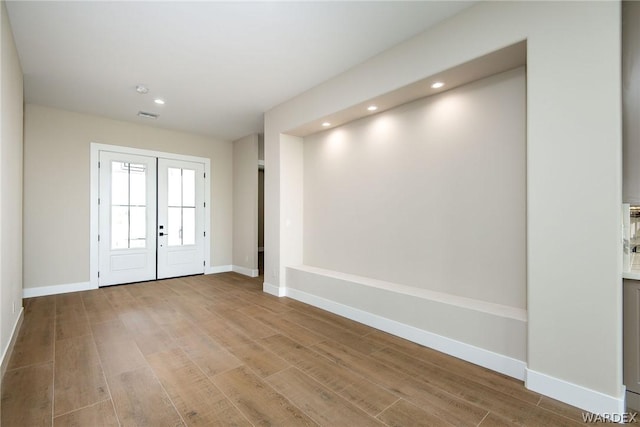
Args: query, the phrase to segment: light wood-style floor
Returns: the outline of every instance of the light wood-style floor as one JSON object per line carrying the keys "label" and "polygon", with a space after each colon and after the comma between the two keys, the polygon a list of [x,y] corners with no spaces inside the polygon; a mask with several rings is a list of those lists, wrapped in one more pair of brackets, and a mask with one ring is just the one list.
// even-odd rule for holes
{"label": "light wood-style floor", "polygon": [[526,390],[520,382],[287,298],[278,298],[262,293],[259,281],[230,273],[103,288],[98,290],[25,300],[24,322],[2,384],[1,426],[178,426],[237,425],[414,426],[421,425],[494,426],[515,425],[553,426],[582,424],[581,411]]}

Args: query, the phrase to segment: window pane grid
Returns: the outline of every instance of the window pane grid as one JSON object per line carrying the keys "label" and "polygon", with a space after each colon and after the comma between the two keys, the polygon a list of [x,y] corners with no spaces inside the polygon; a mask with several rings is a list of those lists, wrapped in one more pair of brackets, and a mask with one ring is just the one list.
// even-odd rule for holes
{"label": "window pane grid", "polygon": [[195,244],[195,170],[178,168],[168,168],[168,227],[169,231],[168,246],[178,246],[191,245]]}
{"label": "window pane grid", "polygon": [[146,165],[123,162],[112,162],[111,202],[112,224],[111,228],[112,240],[112,249],[146,248]]}

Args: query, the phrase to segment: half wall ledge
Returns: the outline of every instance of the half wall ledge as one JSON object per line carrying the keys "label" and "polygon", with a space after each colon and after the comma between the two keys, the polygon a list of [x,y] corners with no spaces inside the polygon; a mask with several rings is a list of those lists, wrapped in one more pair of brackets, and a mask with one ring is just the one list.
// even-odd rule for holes
{"label": "half wall ledge", "polygon": [[527,314],[526,310],[368,278],[305,265],[286,267],[286,290],[278,293],[328,311],[470,362],[521,380],[525,380],[527,332]]}

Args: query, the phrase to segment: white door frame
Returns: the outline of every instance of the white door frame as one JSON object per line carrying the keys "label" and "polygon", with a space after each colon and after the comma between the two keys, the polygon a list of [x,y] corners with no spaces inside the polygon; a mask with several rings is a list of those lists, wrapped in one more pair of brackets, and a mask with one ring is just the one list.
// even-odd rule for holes
{"label": "white door frame", "polygon": [[99,244],[98,240],[99,230],[99,208],[98,204],[99,186],[99,171],[98,164],[100,151],[107,151],[126,154],[130,154],[203,163],[205,168],[204,197],[204,225],[206,236],[204,243],[205,273],[211,264],[210,256],[211,252],[211,229],[210,224],[211,192],[211,184],[210,159],[200,157],[142,149],[91,142],[90,147],[90,236],[90,283],[92,288],[99,288]]}

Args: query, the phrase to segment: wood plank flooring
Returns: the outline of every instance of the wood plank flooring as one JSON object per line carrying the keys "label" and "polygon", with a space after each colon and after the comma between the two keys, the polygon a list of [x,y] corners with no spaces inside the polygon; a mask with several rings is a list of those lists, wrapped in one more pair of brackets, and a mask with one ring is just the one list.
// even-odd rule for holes
{"label": "wood plank flooring", "polygon": [[56,426],[266,426],[494,426],[511,425],[534,426],[570,426],[582,424],[582,411],[526,390],[521,382],[296,301],[263,294],[260,281],[231,273],[157,281],[25,300],[25,317],[2,386],[1,425],[9,427]]}

